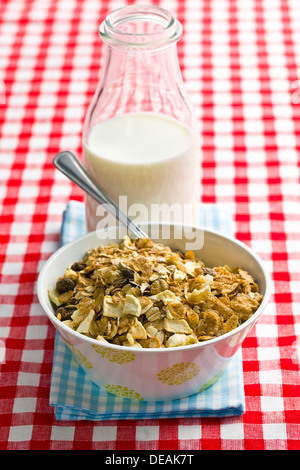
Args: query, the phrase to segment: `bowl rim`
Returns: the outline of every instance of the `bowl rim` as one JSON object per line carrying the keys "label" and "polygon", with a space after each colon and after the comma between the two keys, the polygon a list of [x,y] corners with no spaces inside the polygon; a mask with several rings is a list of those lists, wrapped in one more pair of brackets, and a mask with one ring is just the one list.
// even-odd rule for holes
{"label": "bowl rim", "polygon": [[[200,225],[184,224],[151,221],[149,225],[157,225],[178,226],[193,229],[201,230],[217,236],[229,241],[246,251],[259,265],[263,273],[265,280],[265,292],[261,304],[253,315],[241,325],[226,333],[215,338],[189,345],[179,346],[171,348],[138,348],[130,346],[126,346],[103,342],[84,335],[72,329],[58,320],[47,304],[44,297],[42,286],[44,276],[51,264],[66,251],[71,249],[74,245],[79,244],[89,238],[93,239],[96,235],[98,239],[98,234],[107,230],[115,229],[114,225],[107,228],[90,232],[58,248],[45,262],[38,276],[37,285],[37,294],[39,301],[51,323],[58,327],[56,329],[60,335],[59,328],[72,336],[93,345],[101,346],[107,348],[117,351],[128,351],[134,353],[144,353],[148,354],[153,353],[165,354],[174,351],[187,351],[198,348],[204,348],[234,336],[242,331],[252,324],[254,325],[268,303],[271,293],[271,278],[262,260],[250,247],[233,236],[225,234],[217,230],[208,228]],[[99,245],[101,244],[101,240],[99,239]]]}

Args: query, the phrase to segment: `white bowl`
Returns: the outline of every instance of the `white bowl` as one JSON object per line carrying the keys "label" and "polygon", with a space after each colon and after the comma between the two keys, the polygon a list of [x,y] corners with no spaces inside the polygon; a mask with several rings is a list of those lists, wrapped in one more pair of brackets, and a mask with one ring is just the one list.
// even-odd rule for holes
{"label": "white bowl", "polygon": [[257,311],[241,326],[219,337],[203,342],[181,347],[156,349],[143,349],[121,346],[97,341],[73,330],[59,321],[54,314],[48,295],[48,286],[55,286],[57,278],[62,275],[67,267],[84,256],[87,250],[98,246],[122,241],[122,229],[117,239],[115,227],[111,227],[108,231],[92,232],[62,247],[47,260],[39,276],[37,288],[39,300],[49,319],[73,353],[75,357],[90,379],[99,386],[114,394],[133,399],[153,401],[174,399],[195,394],[217,381],[266,307],[270,294],[270,277],[260,258],[247,246],[234,238],[200,227],[184,226],[181,239],[175,239],[172,224],[150,224],[156,230],[171,227],[171,239],[167,240],[159,238],[153,240],[169,245],[172,249],[186,251],[186,242],[190,240],[192,231],[199,235],[199,240],[203,240],[203,246],[198,250],[194,250],[197,256],[205,262],[206,266],[227,265],[231,267],[240,266],[251,274],[259,286],[259,291],[264,297]]}

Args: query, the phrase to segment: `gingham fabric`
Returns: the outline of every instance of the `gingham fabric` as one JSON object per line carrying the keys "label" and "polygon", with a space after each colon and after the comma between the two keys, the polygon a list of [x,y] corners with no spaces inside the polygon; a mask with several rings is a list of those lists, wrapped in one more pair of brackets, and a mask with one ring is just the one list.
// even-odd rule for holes
{"label": "gingham fabric", "polygon": [[[50,391],[50,404],[54,406],[56,419],[61,420],[84,420],[142,419],[192,417],[219,417],[241,415],[245,409],[245,403],[241,351],[239,350],[217,383],[200,393],[186,398],[170,401],[162,401],[154,403],[130,400],[115,396],[96,386],[89,380],[58,333],[56,335]],[[64,213],[61,234],[61,244],[63,245],[80,237],[86,233],[85,212],[84,204],[78,201],[70,201]],[[232,219],[224,207],[213,204],[203,204],[199,211],[199,224],[232,236]]]}
{"label": "gingham fabric", "polygon": [[82,122],[98,82],[102,50],[97,30],[107,11],[126,4],[117,0],[1,0],[0,5],[1,16],[0,73],[0,104],[1,294],[0,443],[0,449],[166,449],[193,450],[197,449],[286,450],[299,449],[300,427],[299,397],[300,241],[300,166],[299,162],[300,70],[300,2],[296,0],[164,0],[153,2],[173,11],[183,25],[184,34],[178,45],[179,58],[185,83],[201,124],[202,156],[201,198],[203,203],[224,203],[234,220],[236,237],[250,246],[263,258],[272,275],[273,291],[267,311],[247,338],[242,347],[245,411],[244,415],[224,418],[191,418],[97,421],[57,421],[49,400],[55,333],[41,309],[36,294],[36,279],[43,263],[58,248],[63,212],[69,200],[83,201],[83,193],[52,166],[53,156],[64,148],[80,155]]}

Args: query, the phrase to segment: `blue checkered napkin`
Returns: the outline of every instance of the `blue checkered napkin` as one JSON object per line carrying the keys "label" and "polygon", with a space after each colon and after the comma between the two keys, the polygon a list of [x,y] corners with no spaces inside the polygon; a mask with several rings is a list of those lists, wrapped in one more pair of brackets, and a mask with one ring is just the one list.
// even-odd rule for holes
{"label": "blue checkered napkin", "polygon": [[[99,420],[161,418],[198,417],[221,417],[239,415],[243,414],[245,409],[241,350],[239,350],[220,379],[212,386],[200,393],[186,398],[169,401],[149,402],[131,400],[113,395],[99,388],[89,379],[73,357],[72,353],[58,334],[56,334],[53,367],[51,380],[50,403],[54,408],[56,420]],[[72,200],[68,205],[64,214],[61,236],[62,244],[69,242],[84,234],[86,230],[84,204]],[[227,233],[233,233],[233,227],[230,215],[224,208],[217,205],[202,205],[199,224]]]}

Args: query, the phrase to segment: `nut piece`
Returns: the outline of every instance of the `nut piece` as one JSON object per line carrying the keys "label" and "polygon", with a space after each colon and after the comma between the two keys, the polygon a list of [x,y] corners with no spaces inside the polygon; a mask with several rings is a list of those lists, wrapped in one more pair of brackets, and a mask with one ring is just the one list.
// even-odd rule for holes
{"label": "nut piece", "polygon": [[166,343],[166,347],[171,347],[186,346],[186,345],[198,343],[197,339],[195,336],[182,334],[175,333],[169,337]]}
{"label": "nut piece", "polygon": [[140,323],[137,319],[134,324],[130,327],[129,332],[130,335],[135,339],[146,339],[147,337],[147,333],[141,322]]}
{"label": "nut piece", "polygon": [[173,302],[177,300],[179,300],[178,299],[175,294],[171,291],[170,290],[166,290],[162,292],[160,292],[154,296],[152,297],[159,301],[162,301],[166,306],[169,302]]}
{"label": "nut piece", "polygon": [[203,301],[207,300],[210,294],[210,289],[209,285],[205,285],[202,289],[199,290],[195,289],[190,293],[187,293],[186,297],[188,302],[191,304],[198,304]]}
{"label": "nut piece", "polygon": [[142,308],[140,303],[138,299],[132,295],[131,294],[127,294],[125,298],[125,302],[123,312],[126,315],[133,315],[137,317],[139,317],[142,311]]}
{"label": "nut piece", "polygon": [[103,316],[111,317],[115,318],[119,318],[123,316],[123,304],[120,300],[118,303],[115,303],[112,298],[113,297],[107,296],[104,297],[103,310]]}
{"label": "nut piece", "polygon": [[91,311],[88,315],[80,324],[77,329],[77,332],[85,334],[88,334],[95,314],[94,310],[91,310]]}
{"label": "nut piece", "polygon": [[165,318],[164,321],[164,329],[169,332],[175,333],[179,333],[190,334],[193,332],[186,321],[187,320],[181,319],[178,320]]}
{"label": "nut piece", "polygon": [[57,290],[52,287],[49,287],[48,291],[48,295],[49,299],[52,303],[58,307],[62,304],[59,297],[60,297],[57,291]]}

